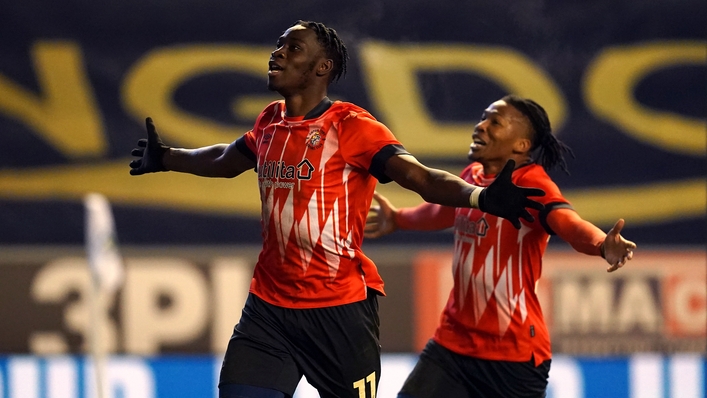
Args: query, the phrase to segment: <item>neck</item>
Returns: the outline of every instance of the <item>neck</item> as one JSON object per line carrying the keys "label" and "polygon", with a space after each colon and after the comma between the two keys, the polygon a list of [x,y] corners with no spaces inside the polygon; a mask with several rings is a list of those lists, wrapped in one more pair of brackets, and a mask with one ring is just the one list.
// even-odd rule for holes
{"label": "neck", "polygon": [[516,165],[515,168],[516,169],[532,162],[532,160],[529,155],[523,155],[519,156],[512,156],[507,159],[503,160],[493,161],[481,161],[485,175],[496,175],[501,172],[507,161],[511,159],[515,160]]}
{"label": "neck", "polygon": [[292,95],[284,95],[286,110],[286,115],[290,117],[304,116],[317,106],[327,95],[326,89],[322,90],[317,90],[311,93],[300,93]]}

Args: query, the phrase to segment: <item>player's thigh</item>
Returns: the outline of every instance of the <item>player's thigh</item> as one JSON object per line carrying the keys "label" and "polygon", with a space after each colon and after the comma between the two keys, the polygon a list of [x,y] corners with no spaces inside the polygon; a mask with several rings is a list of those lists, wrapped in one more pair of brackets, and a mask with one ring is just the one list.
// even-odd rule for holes
{"label": "player's thigh", "polygon": [[302,375],[294,361],[288,339],[282,334],[281,327],[277,320],[279,309],[272,307],[253,296],[249,295],[241,318],[235,328],[225,353],[219,380],[219,385],[232,384],[240,384],[277,390],[288,395],[292,395]]}
{"label": "player's thigh", "polygon": [[401,389],[399,398],[431,398],[435,397],[454,398],[460,397],[487,398],[504,398],[508,397],[525,398],[540,398],[545,397],[550,361],[546,361],[536,368],[532,360],[525,362],[495,361],[465,356],[453,352],[430,340],[421,354],[420,359]]}
{"label": "player's thigh", "polygon": [[381,367],[380,356],[379,325],[377,296],[372,295],[366,300],[346,305],[320,309],[307,314],[308,319],[304,322],[307,336],[300,347],[302,351],[298,352],[296,360],[310,384],[316,388],[322,398],[347,398],[374,397],[380,378]]}
{"label": "player's thigh", "polygon": [[221,384],[219,387],[219,393],[218,398],[286,398],[285,393],[277,390],[263,388],[240,384]]}
{"label": "player's thigh", "polygon": [[469,394],[459,374],[460,371],[453,362],[446,358],[443,352],[438,352],[441,347],[437,346],[431,341],[422,352],[418,361],[401,388],[398,398],[435,398],[439,397],[450,398],[468,398]]}
{"label": "player's thigh", "polygon": [[551,361],[547,360],[536,367],[532,358],[529,362],[512,362],[502,361],[496,362],[492,370],[493,374],[498,375],[499,381],[496,386],[502,396],[512,396],[522,398],[542,398],[546,397],[547,386]]}

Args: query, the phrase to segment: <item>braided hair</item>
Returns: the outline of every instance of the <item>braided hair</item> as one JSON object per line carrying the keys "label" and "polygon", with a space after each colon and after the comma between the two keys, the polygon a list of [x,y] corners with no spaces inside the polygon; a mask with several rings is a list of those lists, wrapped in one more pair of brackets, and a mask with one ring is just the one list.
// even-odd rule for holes
{"label": "braided hair", "polygon": [[511,105],[527,117],[532,127],[533,132],[531,152],[531,156],[533,160],[547,170],[551,170],[557,166],[569,175],[565,154],[569,154],[574,157],[572,150],[565,144],[556,138],[553,134],[548,116],[544,108],[533,100],[514,95],[507,95],[501,99]]}
{"label": "braided hair", "polygon": [[338,81],[340,77],[346,74],[347,68],[348,52],[346,47],[342,40],[334,29],[326,27],[323,23],[317,22],[299,20],[292,25],[295,26],[300,25],[312,30],[316,33],[317,39],[325,51],[326,57],[332,59],[333,65],[330,81]]}

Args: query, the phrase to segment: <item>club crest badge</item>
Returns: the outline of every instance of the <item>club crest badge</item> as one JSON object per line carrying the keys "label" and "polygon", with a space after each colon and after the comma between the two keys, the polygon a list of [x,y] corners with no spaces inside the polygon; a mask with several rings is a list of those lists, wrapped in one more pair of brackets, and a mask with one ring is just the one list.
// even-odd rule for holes
{"label": "club crest badge", "polygon": [[322,147],[325,140],[325,136],[323,132],[319,129],[315,129],[308,134],[306,138],[306,145],[311,149],[317,149]]}

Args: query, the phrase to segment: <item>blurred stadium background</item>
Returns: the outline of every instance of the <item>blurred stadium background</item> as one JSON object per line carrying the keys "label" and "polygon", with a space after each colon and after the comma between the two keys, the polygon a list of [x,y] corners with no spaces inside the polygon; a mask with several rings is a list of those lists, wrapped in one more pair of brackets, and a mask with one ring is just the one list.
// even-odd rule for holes
{"label": "blurred stadium background", "polygon": [[[211,180],[175,174],[128,176],[129,151],[144,134],[143,118],[152,116],[167,144],[190,147],[234,140],[247,130],[264,105],[277,97],[265,89],[266,62],[278,36],[297,19],[319,20],[339,31],[351,54],[347,77],[331,88],[331,97],[358,103],[388,125],[409,150],[425,163],[457,172],[464,168],[472,127],[486,106],[510,91],[544,103],[559,137],[574,149],[570,175],[551,173],[580,214],[607,231],[619,216],[628,221],[623,235],[639,244],[635,259],[619,273],[606,274],[601,260],[572,252],[563,241],[551,240],[539,289],[552,334],[554,354],[549,397],[704,398],[707,321],[706,191],[707,105],[707,6],[702,0],[478,1],[473,2],[397,0],[342,3],[318,1],[281,2],[163,1],[156,0],[109,2],[27,0],[0,2],[0,398],[92,398],[94,379],[88,357],[90,279],[84,247],[84,194],[102,192],[112,203],[118,241],[125,260],[125,283],[101,312],[105,327],[99,331],[110,353],[106,380],[111,398],[212,397],[222,352],[241,309],[260,242],[255,173],[232,180]],[[414,363],[416,354],[432,333],[449,288],[451,232],[401,233],[363,244],[385,278],[388,297],[381,300],[384,369],[378,397],[392,397]],[[419,199],[392,185],[379,188],[398,206],[417,204]],[[296,398],[317,396],[304,382]]]}

